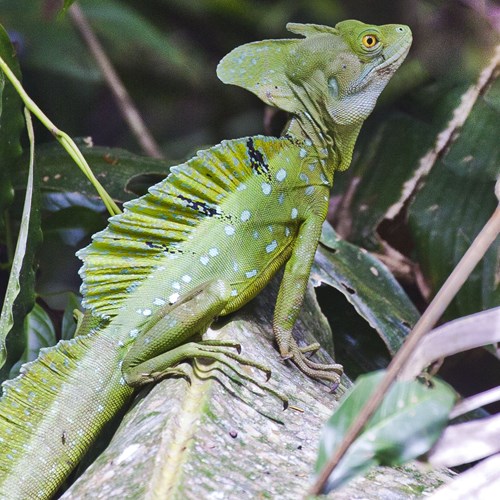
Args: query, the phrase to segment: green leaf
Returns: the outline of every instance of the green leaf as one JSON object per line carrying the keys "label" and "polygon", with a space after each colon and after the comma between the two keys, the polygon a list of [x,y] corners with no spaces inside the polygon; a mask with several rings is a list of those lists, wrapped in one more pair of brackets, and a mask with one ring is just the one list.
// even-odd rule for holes
{"label": "green leaf", "polygon": [[74,0],[64,0],[63,12],[66,12],[69,7],[76,1]]}
{"label": "green leaf", "polygon": [[[21,101],[14,88],[6,79],[1,70],[0,82],[1,91],[0,116],[0,240],[6,229],[5,224],[6,211],[12,202],[14,193],[11,178],[17,167],[17,161],[21,153],[20,135],[24,127],[24,122],[22,114]],[[4,28],[0,24],[0,55],[13,72],[20,78],[20,70],[14,49]]]}
{"label": "green leaf", "polygon": [[418,312],[404,291],[393,276],[383,264],[365,250],[339,238],[329,224],[325,223],[320,245],[317,252],[311,276],[315,281],[328,284],[341,292],[354,307],[359,315],[363,317],[379,334],[387,346],[391,354],[395,353],[402,343],[412,325],[418,320]]}
{"label": "green leaf", "polygon": [[18,375],[21,365],[27,362],[32,361],[37,358],[41,348],[53,346],[57,343],[56,333],[52,322],[49,316],[39,304],[35,304],[33,310],[26,316],[24,324],[24,333],[26,340],[24,353],[17,363],[13,365],[8,378],[12,378]]}
{"label": "green leaf", "polygon": [[[77,143],[92,169],[96,177],[101,181],[112,198],[117,201],[122,202],[135,198],[137,195],[144,194],[148,187],[163,179],[169,174],[170,164],[164,161],[134,154],[121,149],[101,147],[89,147],[84,145],[82,140]],[[94,198],[98,198],[95,190],[88,180],[78,173],[73,161],[57,142],[36,148],[37,168],[40,172],[41,182],[41,189],[58,192],[76,192]],[[22,188],[26,174],[26,169],[20,169],[13,181],[16,189]],[[144,181],[144,175],[148,175],[147,181]]]}
{"label": "green leaf", "polygon": [[[455,392],[446,384],[434,378],[430,387],[418,381],[394,383],[381,405],[331,475],[324,491],[326,493],[340,486],[356,475],[375,465],[398,465],[418,456],[429,450],[439,437],[448,420],[448,416],[455,400]],[[315,470],[318,474],[338,447],[351,424],[383,378],[385,372],[375,372],[358,378],[352,390],[327,422],[322,435]]]}
{"label": "green leaf", "polygon": [[16,248],[10,272],[9,279],[0,317],[0,367],[2,367],[2,377],[7,374],[14,363],[19,359],[19,355],[25,348],[25,337],[23,333],[23,322],[26,315],[33,307],[35,298],[34,287],[35,272],[34,267],[35,253],[41,238],[40,219],[38,208],[39,200],[35,193],[36,178],[34,168],[34,140],[32,124],[30,115],[27,110],[25,114],[30,144],[29,170],[26,185],[26,191],[19,232]]}
{"label": "green leaf", "polygon": [[[500,174],[500,150],[498,146],[498,124],[500,120],[500,79],[497,79],[485,93],[479,97],[460,132],[455,136],[442,157],[435,163],[428,177],[423,180],[421,188],[409,208],[409,222],[414,237],[417,256],[423,272],[430,282],[433,291],[437,291],[458,262],[495,209],[498,203],[494,193],[495,180]],[[446,314],[447,318],[462,316],[493,307],[500,303],[500,288],[498,278],[498,264],[500,260],[500,239],[498,237],[457,295]]]}
{"label": "green leaf", "polygon": [[1,119],[3,105],[3,101],[2,96],[5,85],[5,76],[3,72],[0,72],[0,121]]}

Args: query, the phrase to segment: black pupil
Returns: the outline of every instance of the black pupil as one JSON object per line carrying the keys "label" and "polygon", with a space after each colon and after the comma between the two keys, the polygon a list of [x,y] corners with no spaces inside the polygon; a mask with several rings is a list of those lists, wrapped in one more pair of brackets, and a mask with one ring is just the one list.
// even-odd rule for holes
{"label": "black pupil", "polygon": [[368,37],[367,39],[367,43],[368,45],[372,45],[374,42],[373,38],[372,37]]}

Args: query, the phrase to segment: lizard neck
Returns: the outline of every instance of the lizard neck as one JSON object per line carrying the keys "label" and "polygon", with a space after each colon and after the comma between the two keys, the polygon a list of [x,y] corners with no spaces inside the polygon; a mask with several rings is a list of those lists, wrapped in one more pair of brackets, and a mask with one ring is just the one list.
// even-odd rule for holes
{"label": "lizard neck", "polygon": [[345,171],[350,165],[355,143],[363,122],[346,125],[337,124],[332,121],[328,124],[317,122],[310,113],[305,112],[298,115],[294,115],[287,128],[286,133],[293,136],[304,140],[309,139],[314,147],[321,162],[323,173],[332,185],[335,170]]}

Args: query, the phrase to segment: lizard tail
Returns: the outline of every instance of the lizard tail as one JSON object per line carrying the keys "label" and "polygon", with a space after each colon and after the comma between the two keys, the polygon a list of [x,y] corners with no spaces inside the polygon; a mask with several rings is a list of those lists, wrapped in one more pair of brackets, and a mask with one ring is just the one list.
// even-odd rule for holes
{"label": "lizard tail", "polygon": [[102,335],[89,334],[67,341],[61,341],[54,347],[43,349],[38,359],[23,366],[18,377],[3,384],[4,393],[0,400],[0,499],[18,499],[50,498],[80,460],[102,427],[131,394],[132,389],[120,383],[120,371],[113,362],[111,371],[109,357],[116,348],[110,349]]}

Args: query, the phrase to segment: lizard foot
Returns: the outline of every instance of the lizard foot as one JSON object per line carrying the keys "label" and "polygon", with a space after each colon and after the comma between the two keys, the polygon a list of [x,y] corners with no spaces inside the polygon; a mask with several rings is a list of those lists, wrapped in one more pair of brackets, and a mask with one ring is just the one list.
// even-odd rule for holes
{"label": "lizard foot", "polygon": [[[319,343],[314,343],[306,346],[297,346],[297,348],[301,353],[306,354],[306,352],[310,356],[317,352],[320,348],[321,347]],[[281,357],[286,360],[290,359],[294,356],[291,354],[289,354]]]}
{"label": "lizard foot", "polygon": [[[226,366],[242,379],[255,385],[265,392],[273,395],[282,401],[284,410],[288,407],[288,398],[279,392],[243,372],[238,365],[250,366],[264,372],[266,376],[266,382],[271,378],[271,370],[262,364],[239,355],[227,348],[236,348],[238,352],[242,349],[239,344],[230,341],[204,340],[196,344],[190,343],[194,348],[198,349],[198,353],[191,356],[196,360],[199,358],[217,361]],[[233,359],[236,363],[232,363]]]}
{"label": "lizard foot", "polygon": [[263,364],[246,358],[233,351],[239,352],[241,348],[238,342],[211,340],[203,340],[199,342],[190,342],[177,347],[139,365],[129,368],[124,377],[128,384],[132,386],[139,386],[145,383],[156,381],[171,375],[182,375],[183,371],[178,364],[184,361],[204,359],[218,362],[227,367],[241,379],[250,382],[264,391],[273,395],[282,401],[285,408],[288,404],[288,400],[285,396],[245,373],[241,370],[240,365],[252,367],[264,373],[267,382],[271,375],[271,370]]}
{"label": "lizard foot", "polygon": [[317,351],[316,344],[300,348],[293,339],[289,344],[289,350],[287,354],[283,356],[283,359],[292,361],[303,373],[314,379],[320,379],[333,382],[332,392],[336,389],[340,381],[340,377],[343,373],[343,369],[342,365],[334,363],[330,364],[319,363],[312,361],[304,354]]}

